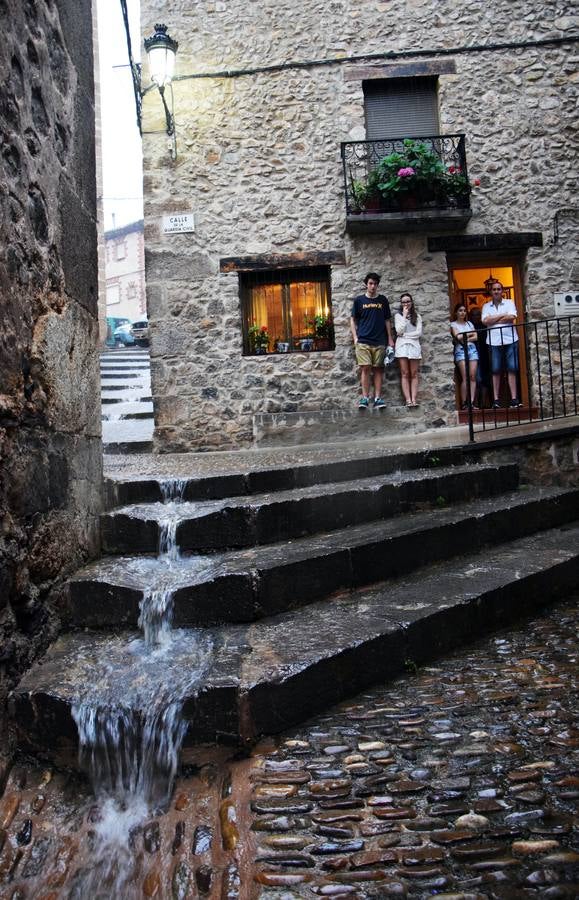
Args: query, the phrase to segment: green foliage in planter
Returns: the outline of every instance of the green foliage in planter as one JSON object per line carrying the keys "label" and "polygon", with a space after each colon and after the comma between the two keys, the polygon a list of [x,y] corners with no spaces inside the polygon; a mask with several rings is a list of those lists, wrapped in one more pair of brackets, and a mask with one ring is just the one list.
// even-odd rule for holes
{"label": "green foliage in planter", "polygon": [[447,173],[445,167],[437,153],[428,147],[425,143],[410,139],[404,139],[402,151],[390,154],[381,159],[376,170],[379,176],[378,189],[385,199],[395,198],[401,194],[412,194],[435,197]]}
{"label": "green foliage in planter", "polygon": [[453,170],[452,166],[451,169],[446,173],[439,186],[438,193],[441,202],[450,201],[464,201],[470,196],[470,187],[468,178],[460,173],[460,170]]}
{"label": "green foliage in planter", "polygon": [[380,198],[380,192],[378,187],[379,177],[377,170],[373,170],[369,174],[366,179],[356,178],[351,178],[350,187],[352,209],[359,212],[364,210],[371,201]]}
{"label": "green foliage in planter", "polygon": [[248,329],[248,334],[251,350],[254,352],[259,349],[261,350],[265,349],[266,351],[269,344],[269,336],[267,330],[267,326],[259,326],[254,323]]}
{"label": "green foliage in planter", "polygon": [[326,338],[331,339],[333,336],[333,322],[331,316],[316,315],[312,318],[306,320],[308,325],[309,325],[315,338]]}
{"label": "green foliage in planter", "polygon": [[350,187],[351,207],[353,211],[360,212],[377,200],[396,205],[406,197],[415,199],[418,205],[429,202],[443,207],[461,205],[469,198],[470,188],[468,180],[462,173],[460,166],[451,164],[447,167],[438,154],[427,142],[414,139],[403,139],[401,150],[382,157],[366,179],[358,178],[351,178]]}

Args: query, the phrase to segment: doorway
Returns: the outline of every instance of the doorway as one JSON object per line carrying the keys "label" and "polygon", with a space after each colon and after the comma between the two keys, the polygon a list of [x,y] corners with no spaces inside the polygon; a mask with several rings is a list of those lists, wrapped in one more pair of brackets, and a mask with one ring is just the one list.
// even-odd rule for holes
{"label": "doorway", "polygon": [[[479,259],[448,261],[450,313],[450,320],[457,304],[465,304],[468,317],[478,331],[482,326],[480,319],[483,307],[491,298],[491,282],[497,279],[503,286],[503,297],[514,301],[517,311],[517,322],[520,326],[525,320],[519,260],[491,259],[483,261]],[[487,334],[483,331],[477,343],[479,355],[476,404],[480,409],[491,408],[494,399],[489,353],[485,338]],[[528,406],[529,398],[527,372],[526,345],[524,330],[519,327],[519,371],[517,377],[517,395],[524,407]],[[503,407],[508,406],[511,398],[507,383],[506,372],[501,377],[499,400]],[[457,368],[455,372],[456,406],[460,411],[460,376]]]}

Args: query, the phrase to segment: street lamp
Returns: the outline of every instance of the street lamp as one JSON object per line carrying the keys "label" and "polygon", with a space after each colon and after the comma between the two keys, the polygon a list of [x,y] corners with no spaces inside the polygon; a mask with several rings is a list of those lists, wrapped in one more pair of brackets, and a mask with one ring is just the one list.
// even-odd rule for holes
{"label": "street lamp", "polygon": [[166,131],[169,136],[174,135],[175,127],[174,117],[169,109],[165,99],[165,86],[170,84],[173,75],[178,44],[167,32],[167,26],[163,24],[155,24],[155,33],[144,41],[144,46],[147,54],[152,82],[158,87],[166,117]]}

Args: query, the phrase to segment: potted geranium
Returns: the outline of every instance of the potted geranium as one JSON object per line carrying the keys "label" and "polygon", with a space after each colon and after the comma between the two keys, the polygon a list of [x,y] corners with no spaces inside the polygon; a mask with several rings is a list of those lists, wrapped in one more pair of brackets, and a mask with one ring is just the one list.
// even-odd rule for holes
{"label": "potted geranium", "polygon": [[318,314],[308,321],[312,329],[314,337],[314,346],[316,350],[329,350],[333,341],[334,333],[332,317],[328,315]]}
{"label": "potted geranium", "polygon": [[447,169],[444,176],[440,179],[438,187],[438,198],[441,205],[460,207],[468,206],[468,201],[470,194],[470,184],[468,178],[463,174],[460,165],[450,164]]}
{"label": "potted geranium", "polygon": [[257,355],[262,355],[267,353],[269,342],[269,337],[267,329],[267,326],[259,326],[254,323],[249,327],[248,332],[250,346],[253,353]]}

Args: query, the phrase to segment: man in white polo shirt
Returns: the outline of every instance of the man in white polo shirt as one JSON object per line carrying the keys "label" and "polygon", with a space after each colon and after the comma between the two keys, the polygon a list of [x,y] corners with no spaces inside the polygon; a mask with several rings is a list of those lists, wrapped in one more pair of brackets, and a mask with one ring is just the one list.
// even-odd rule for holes
{"label": "man in white polo shirt", "polygon": [[484,326],[488,329],[486,341],[490,349],[494,400],[493,408],[497,409],[501,406],[499,398],[502,371],[506,371],[511,400],[510,407],[517,407],[522,405],[517,395],[517,375],[519,366],[517,329],[513,326],[516,321],[517,313],[516,307],[513,301],[503,297],[503,287],[500,281],[494,281],[491,286],[492,299],[483,306],[481,319]]}

